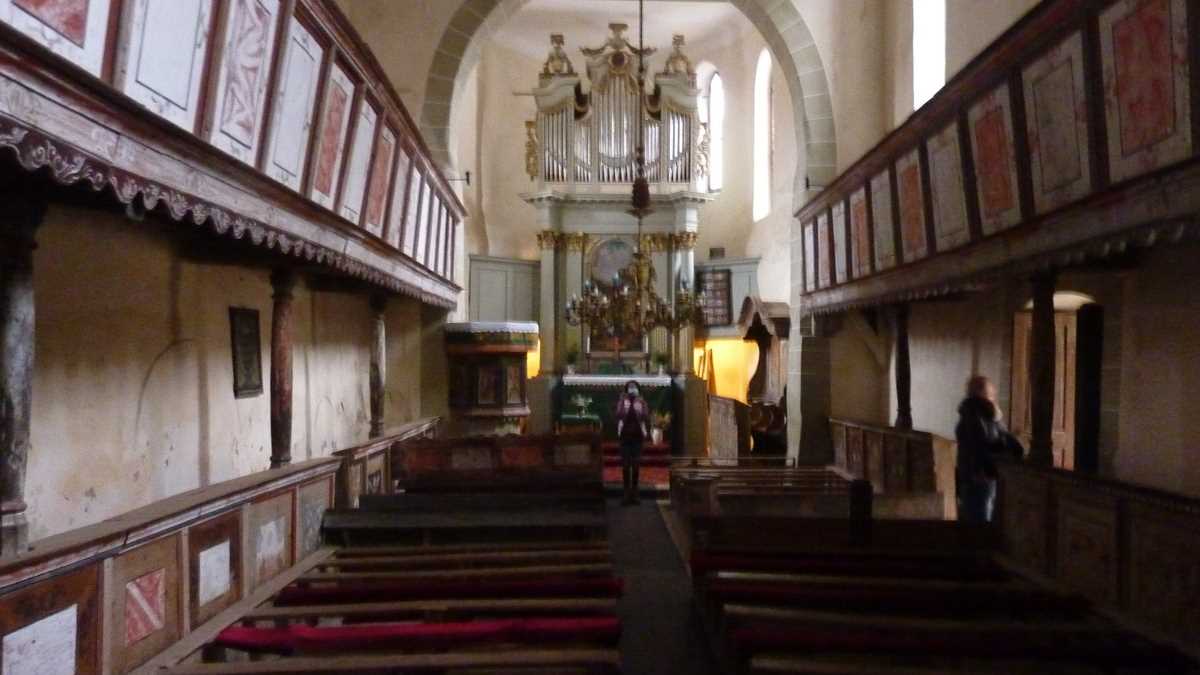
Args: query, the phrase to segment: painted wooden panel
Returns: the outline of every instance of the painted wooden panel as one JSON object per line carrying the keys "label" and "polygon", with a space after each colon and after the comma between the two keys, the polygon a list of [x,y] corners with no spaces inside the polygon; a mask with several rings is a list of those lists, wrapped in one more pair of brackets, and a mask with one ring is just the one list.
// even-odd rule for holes
{"label": "painted wooden panel", "polygon": [[865,187],[850,195],[850,215],[852,270],[853,276],[857,278],[866,276],[871,273],[871,243],[868,219],[866,191]]}
{"label": "painted wooden panel", "polygon": [[893,202],[889,173],[885,171],[870,180],[873,232],[875,269],[880,272],[896,265],[896,246],[894,230]]}
{"label": "painted wooden panel", "polygon": [[292,494],[288,492],[253,504],[251,508],[250,521],[251,545],[252,549],[251,564],[252,585],[256,587],[272,578],[292,564]]}
{"label": "painted wooden panel", "polygon": [[389,219],[385,238],[387,242],[394,247],[399,248],[406,215],[405,210],[408,191],[408,183],[411,173],[411,161],[408,149],[402,144],[398,149],[395,176],[395,183],[392,187],[392,193],[390,199],[390,206]]}
{"label": "painted wooden panel", "polygon": [[969,107],[968,118],[974,165],[978,186],[977,197],[983,234],[990,235],[1013,226],[1021,220],[1020,210],[1010,87],[1005,83]]}
{"label": "painted wooden panel", "polygon": [[1195,644],[1200,632],[1200,557],[1195,555],[1195,533],[1200,530],[1200,519],[1197,515],[1167,514],[1157,504],[1140,504],[1135,501],[1130,505],[1128,523],[1129,544],[1126,587],[1129,591],[1129,606],[1134,614],[1181,639]]}
{"label": "painted wooden panel", "polygon": [[415,236],[413,257],[419,262],[423,263],[425,259],[427,242],[429,234],[430,215],[434,205],[430,183],[423,179],[421,191],[420,207],[417,213],[417,218],[415,226]]}
{"label": "painted wooden panel", "polygon": [[918,150],[913,150],[896,163],[897,184],[900,212],[902,245],[904,262],[912,262],[928,255],[928,246],[925,222],[923,185]]}
{"label": "painted wooden panel", "polygon": [[241,524],[239,512],[234,511],[190,527],[188,531],[189,562],[188,566],[189,574],[191,625],[195,626],[207,620],[238,600],[241,593]]}
{"label": "painted wooden panel", "polygon": [[99,662],[100,629],[99,566],[94,564],[76,571],[50,578],[0,597],[0,673],[17,675],[66,674],[88,675],[101,672]]}
{"label": "painted wooden panel", "polygon": [[0,0],[0,19],[54,52],[97,76],[101,76],[105,56],[110,13],[112,9],[110,0]]}
{"label": "painted wooden panel", "polygon": [[182,629],[180,618],[181,566],[179,537],[175,535],[158,540],[134,549],[116,558],[113,567],[113,582],[118,596],[108,609],[109,620],[116,629],[112,633],[111,649],[117,672],[125,672],[141,664],[180,638]]}
{"label": "painted wooden panel", "polygon": [[1093,599],[1113,606],[1117,601],[1118,569],[1117,518],[1115,500],[1096,499],[1094,495],[1075,495],[1065,492],[1059,495],[1056,556],[1057,568],[1054,573],[1060,583]]}
{"label": "painted wooden panel", "polygon": [[1099,16],[1100,41],[1103,69],[1110,173],[1114,181],[1136,176],[1186,158],[1193,153],[1189,72],[1188,3],[1184,0],[1120,0]]}
{"label": "painted wooden panel", "polygon": [[962,170],[962,160],[957,123],[952,123],[927,141],[927,146],[932,198],[933,218],[936,236],[936,250],[941,251],[951,250],[969,242],[970,234],[968,226]]}
{"label": "painted wooden panel", "polygon": [[347,164],[347,172],[339,212],[342,216],[356,223],[361,221],[369,172],[371,167],[371,157],[377,129],[378,113],[371,105],[364,101],[360,108]]}
{"label": "painted wooden panel", "polygon": [[126,4],[115,79],[117,88],[165,119],[189,131],[196,129],[204,70],[210,46],[213,0],[133,0]]}
{"label": "painted wooden panel", "polygon": [[838,423],[831,423],[831,441],[835,457],[835,465],[841,467],[849,469],[849,458],[846,445],[846,425]]}
{"label": "painted wooden panel", "polygon": [[1047,566],[1049,561],[1048,538],[1046,523],[1049,504],[1048,485],[1045,479],[1028,479],[1017,477],[1014,472],[1012,477],[1001,482],[1001,498],[1002,540],[1005,552],[1018,563],[1043,573],[1048,572]]}
{"label": "painted wooden panel", "polygon": [[301,487],[298,494],[299,504],[299,516],[298,531],[300,556],[303,557],[317,550],[321,544],[321,528],[323,516],[326,510],[332,507],[330,500],[331,488],[330,479],[323,479],[308,484]]}
{"label": "painted wooden panel", "polygon": [[847,257],[847,250],[848,246],[846,230],[846,215],[844,202],[840,200],[831,208],[831,224],[835,257],[833,266],[836,283],[843,283],[848,280]]}
{"label": "painted wooden panel", "polygon": [[313,170],[313,177],[310,195],[314,201],[328,208],[333,208],[345,153],[344,143],[349,125],[355,85],[343,68],[335,62],[330,69],[319,124],[318,139]]}
{"label": "painted wooden panel", "polygon": [[295,190],[300,190],[308,154],[321,68],[325,50],[303,24],[293,17],[289,22],[290,26],[278,82],[274,94],[274,108],[265,170],[269,175]]}
{"label": "painted wooden panel", "polygon": [[815,254],[816,250],[815,237],[815,226],[812,222],[804,225],[803,235],[804,255],[805,287],[806,292],[810,292],[816,289],[816,263]]}
{"label": "painted wooden panel", "polygon": [[427,193],[424,174],[414,164],[409,183],[409,193],[407,203],[403,237],[402,252],[413,258],[416,249],[417,233],[420,214],[423,206],[422,201],[423,196]]}
{"label": "painted wooden panel", "polygon": [[1035,208],[1039,214],[1085,197],[1092,189],[1087,123],[1087,106],[1084,79],[1082,35],[1076,32],[1027,66],[1022,76],[1024,90]]}
{"label": "painted wooden panel", "polygon": [[824,288],[829,286],[832,278],[831,271],[829,219],[827,212],[823,212],[818,215],[816,223],[817,233],[817,245],[818,249],[816,258],[818,265],[818,288]]}
{"label": "painted wooden panel", "polygon": [[385,124],[381,130],[372,162],[367,192],[364,219],[364,227],[373,234],[383,237],[387,202],[390,193],[395,156],[396,140],[395,133]]}
{"label": "painted wooden panel", "polygon": [[440,273],[440,257],[445,229],[446,209],[444,205],[440,205],[436,217],[431,246],[430,258],[426,266],[432,270]]}
{"label": "painted wooden panel", "polygon": [[220,64],[216,72],[217,82],[208,123],[211,127],[208,136],[211,143],[238,159],[249,164],[256,163],[265,105],[265,96],[275,49],[276,28],[278,24],[279,0],[230,0],[226,12]]}

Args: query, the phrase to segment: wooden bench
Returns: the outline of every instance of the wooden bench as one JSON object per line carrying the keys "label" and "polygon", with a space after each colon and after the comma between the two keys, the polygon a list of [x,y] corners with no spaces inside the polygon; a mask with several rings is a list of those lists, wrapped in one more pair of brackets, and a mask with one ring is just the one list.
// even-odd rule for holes
{"label": "wooden bench", "polygon": [[690,564],[700,613],[726,672],[839,674],[846,675],[894,671],[925,674],[955,672],[1097,673],[1102,672],[1183,673],[1195,665],[1174,649],[1148,640],[1099,615],[1082,596],[1041,585],[998,561],[995,531],[944,521],[874,521],[865,532],[852,529],[847,519],[703,517],[696,518]]}

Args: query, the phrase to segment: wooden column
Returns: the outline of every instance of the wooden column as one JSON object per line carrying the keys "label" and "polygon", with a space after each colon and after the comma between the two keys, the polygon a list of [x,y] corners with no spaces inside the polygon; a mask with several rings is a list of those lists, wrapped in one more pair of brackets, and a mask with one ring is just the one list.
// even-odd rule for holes
{"label": "wooden column", "polygon": [[291,459],[293,374],[292,367],[293,334],[292,325],[292,308],[295,277],[293,271],[281,269],[272,274],[271,281],[273,288],[273,314],[271,340],[271,468],[289,464]]}
{"label": "wooden column", "polygon": [[1053,464],[1052,436],[1054,411],[1056,338],[1055,315],[1053,301],[1056,279],[1055,273],[1052,271],[1036,274],[1032,279],[1033,308],[1029,358],[1031,436],[1029,458],[1032,463],[1048,466]]}
{"label": "wooden column", "polygon": [[36,247],[35,230],[42,220],[45,210],[44,200],[9,193],[0,195],[3,213],[0,217],[0,554],[11,554],[23,547],[27,536],[26,504],[24,500],[25,475],[30,446],[32,387],[35,345],[35,310],[33,276],[33,252]]}
{"label": "wooden column", "polygon": [[384,429],[384,410],[386,379],[386,327],[385,320],[386,298],[381,295],[372,295],[370,302],[372,313],[372,340],[369,383],[370,387],[370,438],[382,437]]}
{"label": "wooden column", "polygon": [[899,429],[911,430],[913,426],[911,406],[911,368],[909,342],[909,305],[898,305],[895,310],[896,355],[895,379],[897,398],[897,415],[895,423],[895,427]]}

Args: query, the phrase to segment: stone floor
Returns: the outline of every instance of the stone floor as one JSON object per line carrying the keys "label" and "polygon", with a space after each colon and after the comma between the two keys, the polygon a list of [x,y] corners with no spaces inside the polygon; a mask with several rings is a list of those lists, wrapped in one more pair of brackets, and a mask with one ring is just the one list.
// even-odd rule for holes
{"label": "stone floor", "polygon": [[691,583],[682,560],[673,544],[656,503],[644,498],[640,505],[624,507],[617,500],[609,500],[609,535],[616,571],[625,581],[625,592],[618,608],[623,628],[620,646],[624,663],[624,672],[633,675],[714,675],[718,672],[711,662],[706,639],[692,603]]}

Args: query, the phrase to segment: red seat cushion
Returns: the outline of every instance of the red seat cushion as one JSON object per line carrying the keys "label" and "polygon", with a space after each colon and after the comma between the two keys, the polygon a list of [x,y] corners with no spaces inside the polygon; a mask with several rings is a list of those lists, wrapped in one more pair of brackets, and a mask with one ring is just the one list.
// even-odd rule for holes
{"label": "red seat cushion", "polygon": [[335,586],[288,586],[275,597],[275,604],[281,606],[335,604],[452,598],[504,597],[509,598],[552,597],[621,597],[624,582],[617,577],[573,578],[562,577],[533,580],[448,580],[409,582],[399,581],[380,583],[361,582],[340,584]]}
{"label": "red seat cushion", "polygon": [[615,644],[620,635],[620,621],[615,617],[591,618],[550,618],[493,620],[452,623],[400,623],[326,627],[318,627],[296,624],[283,628],[229,627],[222,631],[213,643],[219,646],[247,651],[285,654],[372,649],[432,649],[478,642],[525,642],[538,644],[569,641],[583,641]]}

